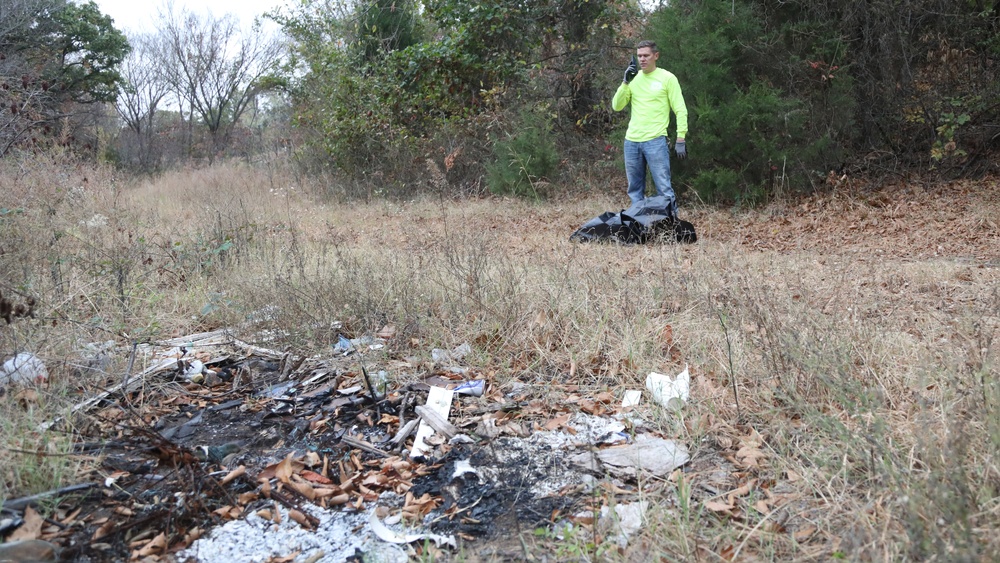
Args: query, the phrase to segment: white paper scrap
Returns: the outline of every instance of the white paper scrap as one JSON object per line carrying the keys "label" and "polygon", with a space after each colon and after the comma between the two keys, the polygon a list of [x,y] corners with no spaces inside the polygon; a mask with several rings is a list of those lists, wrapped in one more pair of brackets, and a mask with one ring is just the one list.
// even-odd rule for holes
{"label": "white paper scrap", "polygon": [[621,407],[624,408],[634,407],[639,405],[641,397],[641,390],[626,390],[624,394],[622,403]]}
{"label": "white paper scrap", "polygon": [[[429,391],[427,401],[425,406],[438,414],[447,421],[454,395],[453,391],[442,387],[432,386]],[[410,453],[410,457],[424,456],[431,448],[425,441],[435,433],[433,428],[424,421],[422,419],[418,427],[413,447]]]}

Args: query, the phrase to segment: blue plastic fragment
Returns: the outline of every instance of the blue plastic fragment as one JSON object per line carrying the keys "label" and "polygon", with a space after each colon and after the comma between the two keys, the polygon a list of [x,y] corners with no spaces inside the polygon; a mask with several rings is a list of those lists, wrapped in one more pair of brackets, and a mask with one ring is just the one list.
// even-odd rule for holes
{"label": "blue plastic fragment", "polygon": [[332,346],[335,353],[346,355],[354,349],[353,345],[350,340],[342,335],[338,334],[338,343]]}

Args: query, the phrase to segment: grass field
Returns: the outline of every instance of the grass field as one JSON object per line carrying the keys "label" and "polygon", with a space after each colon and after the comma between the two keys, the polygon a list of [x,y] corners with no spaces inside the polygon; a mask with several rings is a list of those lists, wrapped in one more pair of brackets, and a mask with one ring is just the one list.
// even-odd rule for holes
{"label": "grass field", "polygon": [[502,199],[338,202],[281,166],[256,169],[232,163],[136,182],[107,170],[48,157],[0,163],[0,292],[15,300],[38,298],[37,316],[0,327],[0,355],[31,351],[48,364],[50,381],[29,394],[12,390],[1,403],[3,499],[76,483],[88,462],[68,455],[72,433],[36,430],[84,396],[117,378],[80,368],[86,343],[116,341],[110,373],[123,372],[129,344],[230,326],[250,337],[268,330],[274,347],[322,353],[341,331],[359,335],[393,323],[399,355],[429,354],[431,348],[473,343],[475,363],[496,373],[498,385],[518,381],[535,386],[577,384],[583,394],[641,388],[648,371],[675,373],[689,364],[692,375],[691,401],[681,413],[658,413],[664,435],[685,441],[694,458],[685,470],[647,490],[653,508],[639,538],[622,551],[591,533],[524,537],[529,552],[562,560],[907,560],[984,561],[1000,559],[1000,226],[1000,185],[996,180],[936,186],[903,183],[872,189],[841,186],[819,196],[741,211],[686,205],[681,214],[696,223],[701,239],[696,245],[571,245],[567,236],[591,216],[626,205],[623,193],[586,193],[537,204]]}

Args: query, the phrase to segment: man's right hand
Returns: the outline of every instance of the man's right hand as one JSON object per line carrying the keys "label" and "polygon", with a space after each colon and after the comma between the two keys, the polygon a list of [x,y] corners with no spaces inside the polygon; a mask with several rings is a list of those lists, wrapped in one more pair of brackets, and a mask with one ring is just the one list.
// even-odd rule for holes
{"label": "man's right hand", "polygon": [[624,74],[624,80],[623,80],[626,84],[631,82],[638,74],[638,62],[634,54],[631,61]]}

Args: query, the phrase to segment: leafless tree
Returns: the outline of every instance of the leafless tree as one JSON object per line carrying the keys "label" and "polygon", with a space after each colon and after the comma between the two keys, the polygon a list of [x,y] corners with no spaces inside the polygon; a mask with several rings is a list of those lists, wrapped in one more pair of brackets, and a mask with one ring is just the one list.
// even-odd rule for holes
{"label": "leafless tree", "polygon": [[121,74],[123,79],[115,107],[119,115],[135,139],[137,165],[144,170],[151,170],[158,160],[154,146],[156,113],[170,91],[170,85],[164,77],[159,63],[162,59],[166,46],[162,35],[143,34],[130,36],[129,40],[132,50],[121,66]]}
{"label": "leafless tree", "polygon": [[263,81],[279,64],[280,44],[276,37],[267,35],[258,30],[242,30],[237,19],[231,15],[220,17],[200,16],[185,10],[176,15],[169,7],[160,17],[160,28],[165,37],[164,74],[180,102],[191,115],[196,115],[210,134],[214,153],[226,147],[233,127],[261,91]]}

